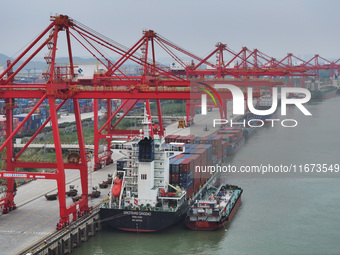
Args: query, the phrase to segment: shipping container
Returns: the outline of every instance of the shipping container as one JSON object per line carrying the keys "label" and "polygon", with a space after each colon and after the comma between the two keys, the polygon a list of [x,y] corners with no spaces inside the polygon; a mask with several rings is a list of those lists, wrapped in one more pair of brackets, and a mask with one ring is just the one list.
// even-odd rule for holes
{"label": "shipping container", "polygon": [[165,137],[165,142],[167,143],[176,142],[176,138],[180,136],[178,135],[169,135]]}

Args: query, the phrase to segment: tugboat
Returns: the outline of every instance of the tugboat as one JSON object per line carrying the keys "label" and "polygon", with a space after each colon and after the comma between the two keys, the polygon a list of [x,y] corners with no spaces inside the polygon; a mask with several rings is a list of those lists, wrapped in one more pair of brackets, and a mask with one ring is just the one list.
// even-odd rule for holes
{"label": "tugboat", "polygon": [[195,201],[188,211],[185,221],[187,227],[193,230],[215,230],[223,226],[228,222],[229,222],[237,210],[241,202],[241,197],[243,190],[237,186],[231,185],[223,184],[217,188],[213,186],[208,189],[206,193],[202,195],[201,199]]}

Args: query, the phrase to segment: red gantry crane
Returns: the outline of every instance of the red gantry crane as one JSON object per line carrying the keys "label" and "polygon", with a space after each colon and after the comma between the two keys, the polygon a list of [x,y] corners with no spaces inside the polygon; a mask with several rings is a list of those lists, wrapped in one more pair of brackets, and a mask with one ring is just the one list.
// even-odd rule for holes
{"label": "red gantry crane", "polygon": [[[51,16],[51,24],[12,62],[7,61],[7,68],[0,75],[0,98],[5,98],[6,126],[6,139],[0,147],[0,152],[6,150],[6,170],[0,172],[0,178],[7,178],[7,195],[0,200],[0,205],[5,213],[15,209],[14,197],[16,192],[14,178],[39,179],[56,179],[59,199],[60,217],[58,230],[69,223],[69,215],[73,215],[73,220],[91,209],[88,205],[88,171],[79,103],[79,99],[94,99],[94,159],[98,170],[101,161],[111,162],[111,141],[117,137],[127,139],[140,134],[140,130],[117,130],[117,126],[139,100],[145,100],[147,114],[151,121],[150,100],[155,100],[157,109],[159,126],[156,128],[150,123],[151,136],[164,136],[164,128],[160,100],[169,99],[178,99],[187,100],[187,121],[189,122],[190,105],[188,100],[200,100],[200,90],[190,86],[192,81],[198,81],[205,86],[227,83],[243,87],[252,86],[275,86],[283,82],[261,78],[265,77],[277,77],[293,75],[304,75],[309,67],[308,62],[301,68],[275,61],[257,50],[250,51],[245,47],[237,54],[224,44],[218,43],[213,51],[204,58],[200,58],[168,40],[151,30],[144,31],[142,36],[130,49],[65,15]],[[57,116],[58,112],[68,99],[73,101],[79,148],[79,159],[75,161],[65,161],[62,152]],[[51,122],[55,149],[55,161],[28,162],[19,158],[27,148],[49,122]],[[13,140],[20,129],[43,103],[48,103],[51,114],[17,154],[13,154]],[[94,57],[95,61],[103,65],[105,70],[97,73],[88,79],[80,79],[75,71],[73,52],[75,43],[79,45]],[[46,49],[48,52],[45,56],[48,70],[44,73],[45,83],[19,83],[16,77],[32,59]],[[65,176],[65,169],[73,169],[79,171],[80,175],[82,195],[80,200],[66,207]],[[35,105],[20,124],[14,130],[12,122],[16,98],[38,99]],[[105,124],[98,128],[98,99],[105,99],[107,103],[107,114]],[[159,50],[165,52],[180,68],[172,68],[157,62],[156,55]],[[226,118],[226,100],[232,98],[231,92],[220,93],[221,97],[220,113],[222,118]],[[138,75],[127,75],[123,70],[126,63],[134,63],[140,67]],[[68,63],[60,64],[56,62],[57,52],[64,45],[68,56]],[[102,158],[98,155],[100,138],[107,141],[107,152]],[[57,169],[50,173],[17,171],[23,168]],[[121,99],[122,103],[114,112],[111,106],[112,99]],[[124,106],[126,111],[114,125],[111,121]],[[215,63],[208,62],[213,55],[217,58]],[[229,59],[223,56],[226,52],[233,57]],[[335,62],[332,68],[340,69]],[[62,101],[56,104],[57,99]],[[205,82],[200,82],[203,77]]]}

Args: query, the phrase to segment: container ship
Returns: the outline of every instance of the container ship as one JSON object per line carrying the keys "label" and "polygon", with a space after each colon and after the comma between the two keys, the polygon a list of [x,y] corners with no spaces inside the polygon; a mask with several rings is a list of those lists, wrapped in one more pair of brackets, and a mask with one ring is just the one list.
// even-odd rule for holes
{"label": "container ship", "polygon": [[[188,206],[187,193],[185,189],[181,189],[179,186],[169,185],[169,155],[176,152],[176,148],[179,152],[185,148],[179,146],[169,147],[163,144],[161,140],[146,137],[143,139],[139,139],[126,143],[121,151],[127,154],[126,162],[127,166],[124,170],[117,170],[114,174],[114,178],[108,202],[104,204],[100,210],[100,216],[102,221],[107,221],[111,227],[128,231],[149,232],[161,230],[177,222],[183,218]],[[170,187],[174,188],[175,192],[170,192]]]}
{"label": "container ship", "polygon": [[196,200],[189,210],[186,217],[185,222],[187,227],[193,230],[215,230],[223,226],[230,221],[233,216],[237,210],[241,202],[242,189],[233,185],[223,184],[217,188],[212,186],[200,195],[200,199]]}
{"label": "container ship", "polygon": [[337,88],[334,86],[326,85],[328,86],[321,86],[317,88],[319,89],[311,90],[311,99],[326,99],[331,98],[336,96],[337,92]]}
{"label": "container ship", "polygon": [[332,85],[333,84],[324,85],[323,86],[319,80],[313,82],[311,81],[307,81],[306,84],[307,88],[310,90],[311,94],[311,99],[318,100],[322,99],[326,99],[331,98],[336,96],[337,92],[337,87]]}
{"label": "container ship", "polygon": [[[114,228],[128,231],[151,232],[164,229],[184,219],[189,208],[197,197],[218,182],[218,174],[213,175],[208,171],[196,171],[195,168],[220,164],[225,159],[227,150],[231,143],[223,140],[224,134],[215,134],[204,137],[196,137],[192,135],[184,136],[173,135],[165,137],[165,139],[152,139],[148,136],[147,125],[144,125],[144,138],[137,138],[133,141],[124,143],[120,150],[126,157],[119,160],[119,166],[115,172],[108,199],[102,206],[100,210],[101,220]],[[243,132],[241,128],[233,128],[234,132],[228,136],[230,140]],[[148,119],[144,119],[143,124],[147,123]]]}

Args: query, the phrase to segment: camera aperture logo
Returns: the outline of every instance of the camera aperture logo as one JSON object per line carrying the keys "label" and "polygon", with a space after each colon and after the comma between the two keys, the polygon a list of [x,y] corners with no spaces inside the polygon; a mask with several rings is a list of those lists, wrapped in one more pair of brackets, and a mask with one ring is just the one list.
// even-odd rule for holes
{"label": "camera aperture logo", "polygon": [[[299,123],[294,119],[278,119],[274,117],[277,111],[279,98],[281,103],[281,116],[287,116],[287,105],[293,105],[299,109],[305,116],[312,116],[312,115],[303,104],[307,103],[311,98],[311,94],[309,90],[304,88],[286,87],[281,87],[280,99],[278,95],[278,88],[273,86],[271,93],[271,97],[260,97],[258,105],[254,105],[255,96],[252,87],[247,87],[246,98],[246,103],[249,113],[246,112],[245,107],[245,96],[243,91],[237,86],[229,84],[215,84],[214,87],[204,83],[199,82],[199,84],[204,85],[206,88],[194,86],[203,92],[201,95],[201,115],[207,115],[207,96],[208,94],[213,101],[215,106],[218,107],[215,97],[218,99],[220,106],[220,111],[225,112],[226,110],[221,102],[227,98],[223,96],[225,92],[220,92],[220,90],[226,91],[230,91],[232,97],[233,115],[243,115],[248,117],[240,121],[236,122],[231,119],[223,118],[217,119],[213,119],[213,126],[229,124],[231,126],[237,125],[253,127],[262,127],[267,122],[271,123],[271,127],[275,127],[275,123],[279,123],[284,127],[295,127]],[[303,94],[306,96],[304,97],[295,98],[287,96],[294,94]],[[221,113],[221,116],[228,116],[225,114]],[[213,95],[210,91],[214,92],[215,98]]]}

